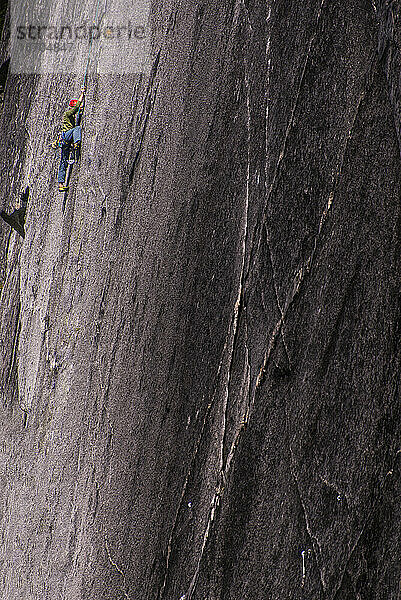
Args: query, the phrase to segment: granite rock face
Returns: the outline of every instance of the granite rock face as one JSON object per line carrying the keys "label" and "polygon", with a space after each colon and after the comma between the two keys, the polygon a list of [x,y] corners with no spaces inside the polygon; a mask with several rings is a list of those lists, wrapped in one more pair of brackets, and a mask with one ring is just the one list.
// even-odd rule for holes
{"label": "granite rock face", "polygon": [[[258,1],[252,0],[155,0],[152,4],[152,69],[150,75],[89,76],[82,159],[74,171],[64,213],[55,180],[58,159],[49,147],[66,99],[80,88],[80,77],[8,75],[1,120],[0,161],[2,208],[10,209],[27,183],[31,190],[24,242],[3,224],[0,229],[1,442],[0,447],[0,596],[9,600],[265,600],[397,600],[400,596],[401,535],[400,292],[400,222],[401,2],[353,0]],[[86,1],[79,5],[83,19],[91,15],[94,7]],[[6,33],[1,56],[7,59]]]}

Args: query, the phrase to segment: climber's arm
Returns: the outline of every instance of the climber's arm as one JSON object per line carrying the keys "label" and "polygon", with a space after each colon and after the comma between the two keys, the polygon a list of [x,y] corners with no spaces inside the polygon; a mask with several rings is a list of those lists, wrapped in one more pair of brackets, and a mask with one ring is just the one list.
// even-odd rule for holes
{"label": "climber's arm", "polygon": [[68,118],[77,113],[79,109],[80,108],[85,95],[85,87],[83,87],[81,91],[81,94],[77,102],[76,106],[72,108],[65,113],[65,116]]}

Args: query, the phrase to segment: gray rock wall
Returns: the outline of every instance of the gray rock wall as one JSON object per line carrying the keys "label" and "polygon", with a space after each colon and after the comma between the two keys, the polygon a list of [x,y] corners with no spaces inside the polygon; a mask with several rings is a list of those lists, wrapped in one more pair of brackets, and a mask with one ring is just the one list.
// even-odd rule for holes
{"label": "gray rock wall", "polygon": [[[82,77],[9,75],[1,119],[0,171],[3,207],[13,207],[26,184],[31,186],[25,242],[3,224],[0,229],[1,513],[1,597],[11,600],[191,600],[305,599],[358,600],[399,598],[400,564],[400,210],[400,3],[326,0],[273,2],[218,0],[152,2],[152,69],[150,75],[89,76],[82,161],[74,170],[65,210],[56,186],[57,157],[49,146],[67,98],[79,91]],[[90,16],[94,7],[84,1],[81,17]]]}

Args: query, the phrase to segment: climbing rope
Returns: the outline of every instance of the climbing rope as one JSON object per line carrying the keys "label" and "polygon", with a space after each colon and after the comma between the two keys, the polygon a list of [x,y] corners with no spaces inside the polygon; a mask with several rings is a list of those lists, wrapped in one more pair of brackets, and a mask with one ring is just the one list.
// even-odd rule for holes
{"label": "climbing rope", "polygon": [[[89,47],[86,64],[85,71],[82,84],[82,89],[86,89],[87,78],[90,61],[90,57],[91,53],[94,36],[94,28],[98,28],[98,17],[100,2],[100,0],[97,0],[95,14],[93,22],[93,26],[91,31],[91,35]],[[77,125],[80,125],[82,118],[85,105],[85,95],[82,102],[82,103],[78,111],[77,118]]]}
{"label": "climbing rope", "polygon": [[[93,41],[93,36],[94,32],[92,26],[91,36],[88,53],[85,71],[82,87],[86,87],[87,76],[89,67],[90,58]],[[94,21],[93,20],[93,25],[96,29],[98,26],[98,13],[100,4],[100,0],[97,0],[97,2]]]}

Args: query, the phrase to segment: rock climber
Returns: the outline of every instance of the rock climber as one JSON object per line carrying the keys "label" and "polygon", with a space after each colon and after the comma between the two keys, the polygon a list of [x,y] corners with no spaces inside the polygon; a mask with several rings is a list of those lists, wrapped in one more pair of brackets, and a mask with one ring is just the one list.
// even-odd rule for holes
{"label": "rock climber", "polygon": [[72,99],[69,103],[69,108],[63,115],[62,124],[62,128],[59,139],[59,144],[61,147],[61,157],[58,175],[59,191],[64,192],[68,190],[68,186],[65,185],[66,172],[72,146],[78,158],[79,154],[81,141],[81,127],[75,123],[75,116],[82,104],[85,94],[85,87],[83,87],[79,99]]}
{"label": "rock climber", "polygon": [[27,205],[29,194],[29,187],[28,185],[23,193],[22,192],[21,199],[20,208],[14,210],[11,214],[7,214],[5,211],[1,211],[0,214],[1,218],[16,231],[18,232],[21,237],[25,238],[25,232],[24,228]]}

